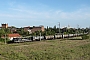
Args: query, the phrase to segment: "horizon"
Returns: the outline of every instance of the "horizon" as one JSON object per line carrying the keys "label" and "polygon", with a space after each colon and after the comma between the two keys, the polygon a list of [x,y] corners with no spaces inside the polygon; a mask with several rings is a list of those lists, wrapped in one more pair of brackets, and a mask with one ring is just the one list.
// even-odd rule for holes
{"label": "horizon", "polygon": [[46,27],[48,27],[46,26],[52,27],[56,25],[58,28],[58,22],[60,22],[60,27],[62,27],[70,25],[70,27],[78,28],[77,27],[78,24],[80,28],[85,28],[90,26],[90,22],[89,24],[90,20],[90,0],[67,0],[69,1],[65,0],[42,0],[44,1],[40,0],[3,0],[1,1],[0,2],[0,9],[1,7],[0,14],[0,23],[8,23],[10,27],[11,26],[19,27],[30,26],[37,26],[42,25]]}
{"label": "horizon", "polygon": [[[60,27],[60,29],[65,28],[76,28],[74,29],[81,28],[79,29],[85,28],[83,29],[87,28],[90,28],[90,27],[80,27],[78,24],[77,27],[73,27],[69,25],[67,26]],[[1,26],[0,27],[2,27],[2,24],[8,24],[8,27],[13,27],[11,26],[18,28],[31,27],[32,27],[35,25],[31,26],[25,26],[17,27],[13,25],[9,25],[8,23],[1,23]],[[59,24],[58,26],[55,25],[53,26],[44,26],[44,28],[48,28],[46,27],[50,28],[48,27],[54,28],[54,26],[56,26],[56,28],[59,28]],[[35,26],[36,27],[40,27],[44,25],[37,25],[39,26]]]}

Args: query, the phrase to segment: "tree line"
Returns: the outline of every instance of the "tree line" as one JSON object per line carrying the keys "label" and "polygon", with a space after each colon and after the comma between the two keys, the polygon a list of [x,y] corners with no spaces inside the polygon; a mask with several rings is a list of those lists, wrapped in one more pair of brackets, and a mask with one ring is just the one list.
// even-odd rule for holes
{"label": "tree line", "polygon": [[57,26],[52,27],[48,27],[47,25],[47,29],[46,27],[44,32],[40,31],[37,31],[31,34],[31,35],[38,36],[39,36],[41,32],[41,35],[46,35],[44,36],[49,35],[51,35],[60,34],[58,33],[63,34],[71,34],[80,33],[84,33],[89,32],[90,29],[88,28],[77,28],[79,29],[71,28],[67,28],[67,27],[60,29],[60,31],[59,33],[59,28],[55,27]]}
{"label": "tree line", "polygon": [[[0,31],[0,37],[5,35],[6,34],[7,35],[11,33],[18,33],[22,36],[39,36],[41,32],[41,35],[45,36],[43,35],[47,36],[45,35],[54,35],[60,33],[63,34],[69,34],[80,33],[84,33],[89,32],[90,29],[88,28],[79,28],[77,29],[73,28],[69,28],[69,29],[66,27],[62,29],[61,28],[59,33],[59,29],[60,28],[55,27],[57,26],[51,27],[47,27],[49,26],[46,27],[44,32],[40,31],[36,31],[33,33],[29,33],[28,31],[24,31],[24,28],[16,28],[16,31],[14,32],[10,31],[13,29],[11,28],[12,29],[6,28],[1,28]],[[14,26],[14,28],[15,28],[15,27]]]}

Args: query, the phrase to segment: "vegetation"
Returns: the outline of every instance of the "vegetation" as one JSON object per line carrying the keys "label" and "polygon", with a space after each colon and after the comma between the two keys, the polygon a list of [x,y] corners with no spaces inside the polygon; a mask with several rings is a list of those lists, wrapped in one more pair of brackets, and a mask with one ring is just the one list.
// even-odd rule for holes
{"label": "vegetation", "polygon": [[[50,35],[56,35],[54,34],[59,33],[59,28],[55,27],[57,26],[52,27],[48,27],[47,25],[47,29],[46,27],[44,32],[40,31],[37,31],[31,34],[27,31],[24,31],[24,28],[17,28],[13,26],[11,27],[13,28],[1,28],[0,31],[0,37],[0,41],[4,42],[6,40],[4,39],[1,38],[1,37],[5,37],[6,36],[7,37],[8,34],[13,33],[19,33],[20,35],[25,37],[26,36],[31,36],[29,35],[34,36],[39,36],[41,32],[41,35],[45,36]],[[60,33],[68,34],[79,33],[83,33],[86,32],[84,33],[89,32],[89,28],[83,29],[78,28],[78,29],[69,28],[69,29],[66,27],[62,29],[60,29]],[[86,39],[90,37],[87,36],[86,35],[82,36],[82,39]],[[15,30],[17,31],[14,31]],[[81,38],[80,37],[80,39],[81,39]],[[9,40],[7,40],[6,38],[7,41]]]}
{"label": "vegetation", "polygon": [[24,31],[24,29],[23,28],[19,28],[18,30],[17,28],[17,33],[18,33],[23,36],[27,36],[30,35],[28,31]]}
{"label": "vegetation", "polygon": [[4,43],[5,41],[5,39],[1,38],[0,37],[0,42]]}
{"label": "vegetation", "polygon": [[84,35],[83,34],[82,39],[89,39],[89,36],[88,35]]}
{"label": "vegetation", "polygon": [[[48,27],[47,25],[47,29],[46,27],[44,32],[40,31],[37,31],[31,34],[32,35],[36,36],[40,35],[40,33],[43,35],[56,35],[54,34],[59,33],[59,28],[55,27],[57,26],[52,27]],[[63,34],[63,33],[66,34],[71,34],[80,33],[84,33],[89,32],[89,28],[84,28],[86,29],[82,28],[83,29],[80,28],[76,29],[72,28],[68,28],[66,27],[62,29],[60,29],[60,33]]]}
{"label": "vegetation", "polygon": [[2,28],[1,30],[0,28],[0,39],[1,37],[1,36],[5,36],[6,33],[6,35],[13,32],[10,31],[10,29],[6,28],[7,29]]}
{"label": "vegetation", "polygon": [[[21,43],[17,44],[19,43],[8,44],[4,44],[5,40],[5,39],[1,38],[3,36],[4,38],[6,34],[7,37],[7,34],[12,33],[14,33],[10,30],[12,29],[5,28],[7,29],[1,28],[3,29],[0,29],[0,60],[90,60],[90,40],[88,39],[90,36],[90,35],[86,36],[88,35],[83,35],[82,38],[84,40],[72,40],[73,39],[68,40],[64,39],[66,40],[51,40],[36,42],[29,42]],[[45,31],[43,32],[41,31],[37,31],[31,34],[30,35],[28,31],[24,31],[24,29],[23,28],[19,28],[17,29],[17,33],[18,33],[23,36],[28,36],[32,35],[36,36],[40,35],[41,32],[41,35],[55,35],[55,33],[59,33],[59,28],[56,28],[56,26],[52,27],[54,28],[50,27],[45,28]],[[81,28],[76,29],[70,28],[69,30],[66,26],[66,28],[60,29],[60,33],[68,34],[77,33],[84,33],[89,32],[89,28],[83,29],[79,29]],[[7,39],[6,37],[6,42],[9,43],[8,41],[8,37]],[[13,27],[11,28],[15,28],[17,27]],[[78,39],[79,39],[79,37],[77,38]],[[76,39],[75,37],[74,39]],[[80,38],[81,39],[81,36]],[[85,40],[86,39],[88,40]]]}
{"label": "vegetation", "polygon": [[21,43],[17,44],[19,43],[11,44],[6,44],[8,45],[2,44],[0,42],[0,60],[90,60],[90,40],[46,40],[48,41],[33,42],[29,42]]}
{"label": "vegetation", "polygon": [[[54,34],[59,33],[59,28],[55,26],[53,27],[48,27],[47,25],[47,29],[46,27],[44,32],[40,31],[37,31],[31,34],[27,31],[24,31],[24,28],[20,27],[22,28],[17,28],[13,26],[11,27],[13,28],[8,29],[10,28],[4,28],[0,29],[0,38],[2,34],[3,35],[11,33],[18,33],[23,36],[30,36],[31,35],[36,36],[40,35],[41,32],[41,35],[56,35]],[[81,28],[83,29],[80,28],[76,29],[72,28],[68,28],[66,27],[62,29],[60,29],[60,33],[69,34],[80,33],[84,33],[89,32],[90,29],[88,28]],[[17,31],[12,32],[12,30],[16,29],[15,30]]]}

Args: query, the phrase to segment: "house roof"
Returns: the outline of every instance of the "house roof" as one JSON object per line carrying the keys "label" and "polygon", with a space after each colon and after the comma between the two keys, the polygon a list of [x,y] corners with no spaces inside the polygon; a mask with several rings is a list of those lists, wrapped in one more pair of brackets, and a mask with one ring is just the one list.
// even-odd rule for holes
{"label": "house roof", "polygon": [[17,33],[18,34],[8,34],[8,37],[19,37],[21,36]]}

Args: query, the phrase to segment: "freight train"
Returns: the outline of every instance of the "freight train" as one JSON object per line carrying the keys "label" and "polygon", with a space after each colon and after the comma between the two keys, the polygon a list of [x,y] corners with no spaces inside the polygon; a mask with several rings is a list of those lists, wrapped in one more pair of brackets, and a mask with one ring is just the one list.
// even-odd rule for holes
{"label": "freight train", "polygon": [[17,38],[13,38],[13,40],[11,41],[16,42],[28,42],[35,41],[46,40],[59,39],[69,38],[79,36],[81,36],[85,34],[89,34],[87,33],[81,33],[79,34],[67,34],[55,35],[43,36],[35,36],[25,37]]}

